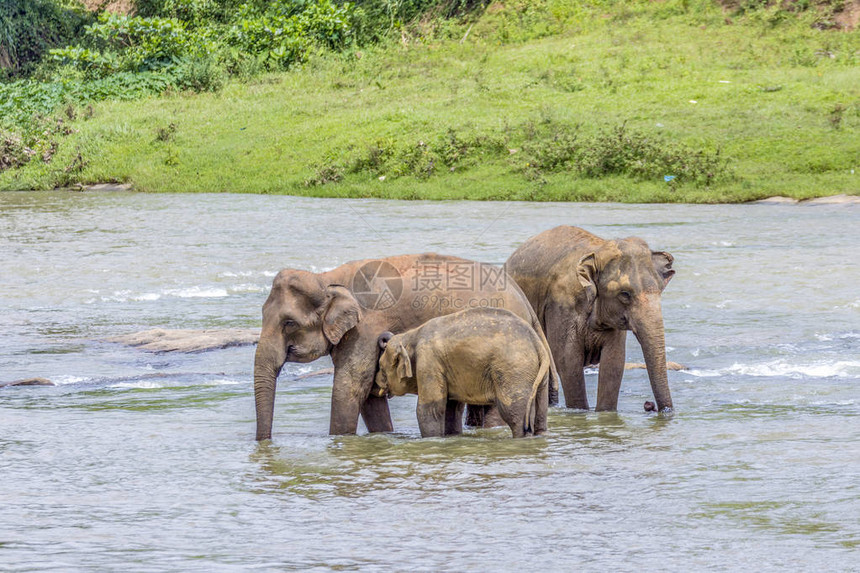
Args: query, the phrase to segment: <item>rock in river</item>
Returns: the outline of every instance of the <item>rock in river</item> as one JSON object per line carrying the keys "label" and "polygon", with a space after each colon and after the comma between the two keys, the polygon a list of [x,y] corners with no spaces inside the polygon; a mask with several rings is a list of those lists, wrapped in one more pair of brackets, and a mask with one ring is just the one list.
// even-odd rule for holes
{"label": "rock in river", "polygon": [[[671,361],[667,361],[667,370],[671,370],[676,371],[685,370],[688,368],[681,364]],[[625,370],[638,369],[646,369],[647,367],[645,363],[625,363]]]}
{"label": "rock in river", "polygon": [[38,377],[23,379],[11,382],[0,382],[0,387],[11,386],[56,386],[53,382],[47,379]]}
{"label": "rock in river", "polygon": [[252,345],[258,342],[260,333],[259,329],[208,329],[202,330],[180,329],[153,329],[109,338],[107,341],[139,348],[147,351],[160,353],[171,352],[199,352],[237,346]]}

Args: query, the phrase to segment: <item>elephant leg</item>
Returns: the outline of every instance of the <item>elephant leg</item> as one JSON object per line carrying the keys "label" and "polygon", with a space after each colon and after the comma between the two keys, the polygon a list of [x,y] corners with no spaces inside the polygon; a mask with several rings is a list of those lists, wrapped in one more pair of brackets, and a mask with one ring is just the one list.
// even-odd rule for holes
{"label": "elephant leg", "polygon": [[470,427],[483,427],[486,414],[490,406],[474,405],[470,404],[467,406],[466,425]]}
{"label": "elephant leg", "polygon": [[584,363],[583,350],[571,344],[569,349],[557,359],[564,395],[566,407],[585,410],[589,409],[584,370]]}
{"label": "elephant leg", "polygon": [[446,413],[448,404],[447,385],[444,377],[438,364],[425,362],[419,355],[416,371],[421,373],[418,377],[418,393],[417,416],[422,437],[440,437],[445,435],[447,417]]}
{"label": "elephant leg", "polygon": [[484,416],[483,427],[488,428],[496,427],[506,425],[507,423],[502,414],[497,406],[488,406]]}
{"label": "elephant leg", "polygon": [[462,434],[463,420],[463,413],[465,408],[465,404],[461,402],[453,400],[448,400],[446,406],[445,435],[457,435]]}
{"label": "elephant leg", "polygon": [[600,354],[596,411],[613,411],[617,409],[618,398],[624,370],[626,350],[627,330],[618,330],[606,338]]}
{"label": "elephant leg", "polygon": [[548,389],[548,405],[557,406],[559,402],[559,391],[557,385],[550,385]]}
{"label": "elephant leg", "polygon": [[498,413],[499,417],[504,421],[504,424],[509,426],[512,432],[512,438],[520,438],[526,436],[524,420],[528,414],[526,411],[527,400],[518,400],[506,406],[503,401],[497,399],[495,409]]}
{"label": "elephant leg", "polygon": [[332,391],[330,429],[331,435],[356,434],[359,415],[361,413],[369,432],[389,431],[393,429],[388,408],[387,399],[369,396],[373,383],[378,351],[374,338],[365,336],[366,340],[356,336],[345,339],[332,355],[335,370]]}
{"label": "elephant leg", "polygon": [[445,435],[446,407],[447,400],[439,400],[431,402],[422,402],[419,396],[416,413],[417,413],[418,422],[422,437],[441,437]]}
{"label": "elephant leg", "polygon": [[561,374],[566,407],[575,409],[588,410],[589,406],[586,387],[582,354],[577,357],[566,357],[561,360],[563,374]]}
{"label": "elephant leg", "polygon": [[534,434],[539,435],[545,433],[548,427],[547,417],[548,419],[549,394],[549,390],[551,390],[551,384],[544,382],[538,390],[535,406],[535,417]]}
{"label": "elephant leg", "polygon": [[584,373],[584,340],[575,334],[575,330],[569,323],[571,309],[559,308],[547,313],[547,330],[546,334],[561,381],[566,406],[570,408],[587,410],[589,408]]}
{"label": "elephant leg", "polygon": [[361,407],[361,416],[369,432],[389,432],[393,431],[393,425],[391,419],[388,402],[387,398],[369,395]]}

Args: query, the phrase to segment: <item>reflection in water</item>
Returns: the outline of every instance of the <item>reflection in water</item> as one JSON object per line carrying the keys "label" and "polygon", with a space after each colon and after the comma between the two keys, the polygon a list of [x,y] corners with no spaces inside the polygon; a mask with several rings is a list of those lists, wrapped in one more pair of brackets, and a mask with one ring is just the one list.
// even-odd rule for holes
{"label": "reflection in water", "polygon": [[[17,193],[0,195],[0,381],[43,375],[59,386],[0,388],[0,569],[233,571],[248,568],[267,570],[500,570],[637,569],[657,563],[663,570],[817,570],[852,571],[860,538],[857,448],[860,438],[858,269],[845,263],[860,240],[860,211],[852,207],[532,204],[524,203],[419,203],[256,196]],[[579,224],[604,237],[638,236],[675,255],[677,273],[662,299],[669,358],[690,368],[668,374],[677,411],[671,418],[643,412],[643,402],[653,399],[646,371],[626,371],[616,414],[551,409],[547,435],[512,441],[509,429],[469,430],[460,438],[420,439],[413,396],[390,401],[396,433],[328,437],[331,374],[313,374],[331,361],[287,365],[279,380],[273,442],[254,443],[253,346],[196,354],[151,354],[103,341],[110,336],[151,328],[256,327],[273,276],[283,266],[321,271],[353,259],[431,250],[500,263],[527,237],[558,224]],[[628,348],[628,362],[643,361],[635,340]],[[596,371],[586,378],[594,404]]]}

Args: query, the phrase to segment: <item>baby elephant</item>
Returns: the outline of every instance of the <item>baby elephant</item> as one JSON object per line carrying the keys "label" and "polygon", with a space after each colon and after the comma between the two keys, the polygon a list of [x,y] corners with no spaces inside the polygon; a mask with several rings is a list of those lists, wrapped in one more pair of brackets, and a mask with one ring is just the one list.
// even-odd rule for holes
{"label": "baby elephant", "polygon": [[383,351],[379,359],[379,369],[375,379],[378,395],[418,394],[417,416],[422,438],[446,435],[446,405],[449,400],[472,405],[496,405],[504,421],[510,426],[514,437],[540,433],[546,430],[549,373],[551,359],[547,349],[531,326],[513,313],[503,309],[475,308],[432,319],[418,327],[397,335],[385,331],[379,338],[379,344]]}

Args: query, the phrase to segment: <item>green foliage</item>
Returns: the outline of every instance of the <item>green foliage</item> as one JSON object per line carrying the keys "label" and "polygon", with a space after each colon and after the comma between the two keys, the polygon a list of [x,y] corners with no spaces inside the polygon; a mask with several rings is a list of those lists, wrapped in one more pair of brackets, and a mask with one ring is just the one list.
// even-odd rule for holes
{"label": "green foliage", "polygon": [[101,101],[106,99],[129,100],[162,93],[169,87],[180,83],[176,75],[167,70],[141,73],[118,72],[106,77],[89,81],[69,73],[59,76],[55,81],[41,82],[30,80],[20,80],[10,83],[0,83],[0,126],[12,127],[17,126],[27,127],[32,116],[49,114],[61,106],[73,102]]}
{"label": "green foliage", "polygon": [[353,7],[350,3],[338,5],[329,0],[317,0],[313,2],[297,2],[293,3],[273,2],[260,9],[251,4],[244,4],[239,11],[240,16],[225,33],[224,40],[234,61],[251,58],[263,63],[267,69],[285,69],[294,63],[304,61],[309,50],[315,45],[336,50],[341,49],[354,40],[352,27]]}
{"label": "green foliage", "polygon": [[[550,119],[537,124],[529,120],[517,128],[479,134],[470,129],[448,128],[442,136],[421,138],[416,142],[401,142],[388,138],[379,139],[352,154],[332,150],[327,154],[328,160],[315,167],[313,176],[305,180],[304,185],[310,187],[339,182],[345,175],[365,173],[384,181],[410,176],[424,181],[435,175],[468,170],[486,161],[506,161],[531,181],[545,184],[548,174],[563,173],[591,179],[620,175],[641,181],[665,181],[674,187],[687,184],[704,187],[731,177],[727,162],[718,150],[697,149],[653,135],[631,130],[624,124],[601,131],[590,137],[579,137],[578,126],[561,123]],[[521,149],[512,148],[508,145],[521,145]]]}
{"label": "green foliage", "polygon": [[15,133],[0,131],[0,171],[11,168],[17,167],[28,162],[35,153],[35,152],[25,145],[21,136]]}
{"label": "green foliage", "polygon": [[52,0],[0,0],[0,77],[25,75],[32,72],[49,48],[63,45],[75,38],[91,17],[79,7],[70,2],[59,2]]}
{"label": "green foliage", "polygon": [[89,77],[103,77],[116,71],[144,72],[178,65],[182,59],[207,53],[214,48],[214,43],[207,41],[206,35],[189,33],[184,22],[170,18],[147,18],[101,13],[97,22],[85,28],[84,42],[88,47],[77,46],[51,50],[51,57],[56,63],[75,67],[87,73]]}
{"label": "green foliage", "polygon": [[356,37],[365,42],[375,42],[389,37],[393,31],[401,29],[425,15],[434,18],[449,18],[474,13],[482,9],[488,4],[490,0],[356,0],[355,25]]}
{"label": "green foliage", "polygon": [[[0,126],[19,135],[8,146],[17,166],[0,173],[0,189],[45,188],[77,182],[132,181],[139,190],[188,191],[236,191],[395,198],[657,201],[739,201],[781,193],[799,197],[857,191],[860,109],[857,93],[860,46],[858,34],[828,32],[816,23],[821,5],[794,12],[762,7],[735,13],[707,0],[508,0],[483,7],[483,3],[361,1],[349,6],[337,0],[248,0],[225,10],[226,0],[191,2],[151,0],[161,8],[135,15],[149,22],[103,18],[66,53],[41,67],[31,80],[0,84]],[[33,136],[50,124],[49,113],[60,113],[79,133],[58,132],[39,146]],[[132,103],[104,102],[87,114],[87,101],[142,98],[164,94]],[[366,28],[374,8],[387,19],[375,29]],[[225,97],[191,93],[225,89]],[[411,17],[400,9],[425,6]],[[459,17],[446,21],[449,7]]]}
{"label": "green foliage", "polygon": [[715,180],[728,178],[727,161],[718,150],[697,149],[631,130],[622,125],[599,134],[583,148],[582,154],[577,158],[578,168],[582,174],[588,177],[601,177],[609,175],[627,175],[638,180],[657,180],[661,178],[674,184],[690,183],[701,186],[710,186]]}
{"label": "green foliage", "polygon": [[75,132],[63,119],[50,119],[43,117],[33,117],[31,121],[30,128],[22,134],[6,130],[0,129],[0,172],[22,166],[34,159],[41,159],[41,162],[46,164],[51,162],[58,149],[60,138]]}
{"label": "green foliage", "polygon": [[227,80],[227,73],[224,66],[213,56],[200,56],[183,61],[177,68],[178,78],[176,83],[177,87],[191,90],[195,92],[217,92],[223,88]]}

